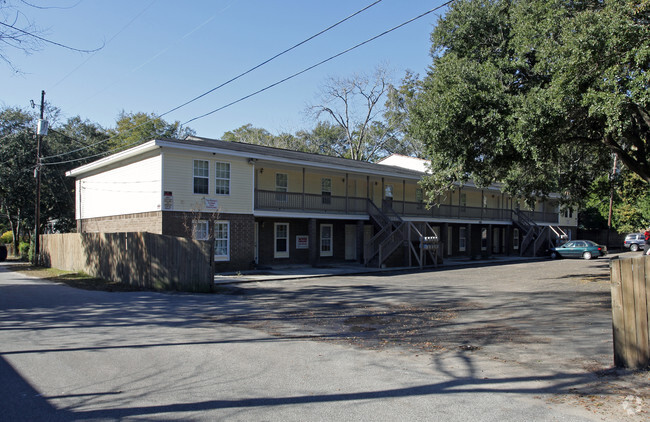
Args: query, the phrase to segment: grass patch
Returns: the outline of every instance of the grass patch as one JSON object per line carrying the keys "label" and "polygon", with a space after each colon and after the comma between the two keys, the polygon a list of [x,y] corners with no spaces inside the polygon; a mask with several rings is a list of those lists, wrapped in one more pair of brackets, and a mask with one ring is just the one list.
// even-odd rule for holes
{"label": "grass patch", "polygon": [[53,268],[34,266],[29,263],[21,262],[16,262],[5,267],[9,270],[19,272],[23,274],[52,281],[63,283],[71,287],[87,290],[118,292],[139,291],[146,290],[141,288],[107,280],[91,276],[82,272],[78,272],[66,271]]}

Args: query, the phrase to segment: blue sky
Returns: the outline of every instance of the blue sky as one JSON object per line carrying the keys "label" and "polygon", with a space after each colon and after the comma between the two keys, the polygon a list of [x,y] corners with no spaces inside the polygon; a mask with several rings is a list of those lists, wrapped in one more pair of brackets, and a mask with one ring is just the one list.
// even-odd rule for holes
{"label": "blue sky", "polygon": [[[105,42],[104,48],[93,54],[84,54],[49,45],[28,56],[18,51],[4,50],[21,74],[14,74],[9,67],[0,63],[0,106],[28,107],[30,99],[39,102],[41,89],[46,91],[46,100],[62,110],[63,118],[79,115],[105,127],[113,127],[119,111],[161,114],[226,81],[370,4],[373,0],[179,0],[31,0],[31,4],[67,7],[55,9],[37,9],[18,3],[21,9],[42,31],[43,37],[80,49],[93,49]],[[306,106],[317,103],[319,88],[328,77],[346,77],[358,73],[371,73],[379,64],[390,68],[396,85],[407,69],[423,75],[431,62],[429,36],[439,16],[433,13],[306,73],[228,108],[189,124],[200,136],[219,138],[225,132],[249,123],[275,134],[311,128],[316,124],[305,113]],[[383,32],[441,4],[443,0],[384,0],[363,13],[253,72],[189,105],[163,117],[168,121],[186,121],[243,97]]]}

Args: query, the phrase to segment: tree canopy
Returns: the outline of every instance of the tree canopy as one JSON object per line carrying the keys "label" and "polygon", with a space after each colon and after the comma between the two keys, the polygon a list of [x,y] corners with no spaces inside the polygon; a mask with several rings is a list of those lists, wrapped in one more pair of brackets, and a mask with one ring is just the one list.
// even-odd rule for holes
{"label": "tree canopy", "polygon": [[108,131],[111,136],[110,146],[114,148],[129,147],[140,144],[155,138],[177,138],[181,139],[188,135],[192,135],[196,133],[190,128],[182,128],[179,121],[170,123],[152,113],[148,114],[140,112],[134,113],[127,113],[123,110],[119,115],[117,119],[115,128]]}
{"label": "tree canopy", "polygon": [[650,119],[648,94],[650,57],[650,3],[646,0],[626,0],[606,2],[591,0],[568,2],[561,0],[461,0],[453,2],[448,13],[441,18],[431,36],[433,62],[425,78],[417,85],[414,99],[409,108],[408,134],[424,142],[426,155],[431,161],[432,173],[426,182],[431,199],[455,182],[473,179],[480,185],[502,181],[507,192],[525,197],[560,192],[568,202],[577,202],[586,197],[591,182],[610,168],[613,153],[646,183],[650,183]]}

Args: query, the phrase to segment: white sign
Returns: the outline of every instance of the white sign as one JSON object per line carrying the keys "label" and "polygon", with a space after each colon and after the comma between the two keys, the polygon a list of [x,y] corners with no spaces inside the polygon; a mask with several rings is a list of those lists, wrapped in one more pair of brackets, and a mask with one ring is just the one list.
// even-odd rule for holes
{"label": "white sign", "polygon": [[305,235],[297,235],[296,238],[296,249],[308,249],[309,245],[309,236]]}
{"label": "white sign", "polygon": [[205,208],[210,209],[218,209],[218,203],[217,199],[211,199],[205,198]]}
{"label": "white sign", "polygon": [[174,203],[173,202],[173,197],[172,192],[168,191],[165,191],[164,194],[163,209],[166,210],[173,210]]}

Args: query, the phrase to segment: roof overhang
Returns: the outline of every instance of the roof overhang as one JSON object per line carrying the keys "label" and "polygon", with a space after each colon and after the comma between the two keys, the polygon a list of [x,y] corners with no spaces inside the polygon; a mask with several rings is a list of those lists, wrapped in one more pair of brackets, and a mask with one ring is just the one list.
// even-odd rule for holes
{"label": "roof overhang", "polygon": [[122,161],[126,159],[140,155],[158,149],[159,147],[156,140],[152,140],[137,146],[117,153],[93,162],[71,170],[65,173],[67,177],[77,177],[82,175]]}

